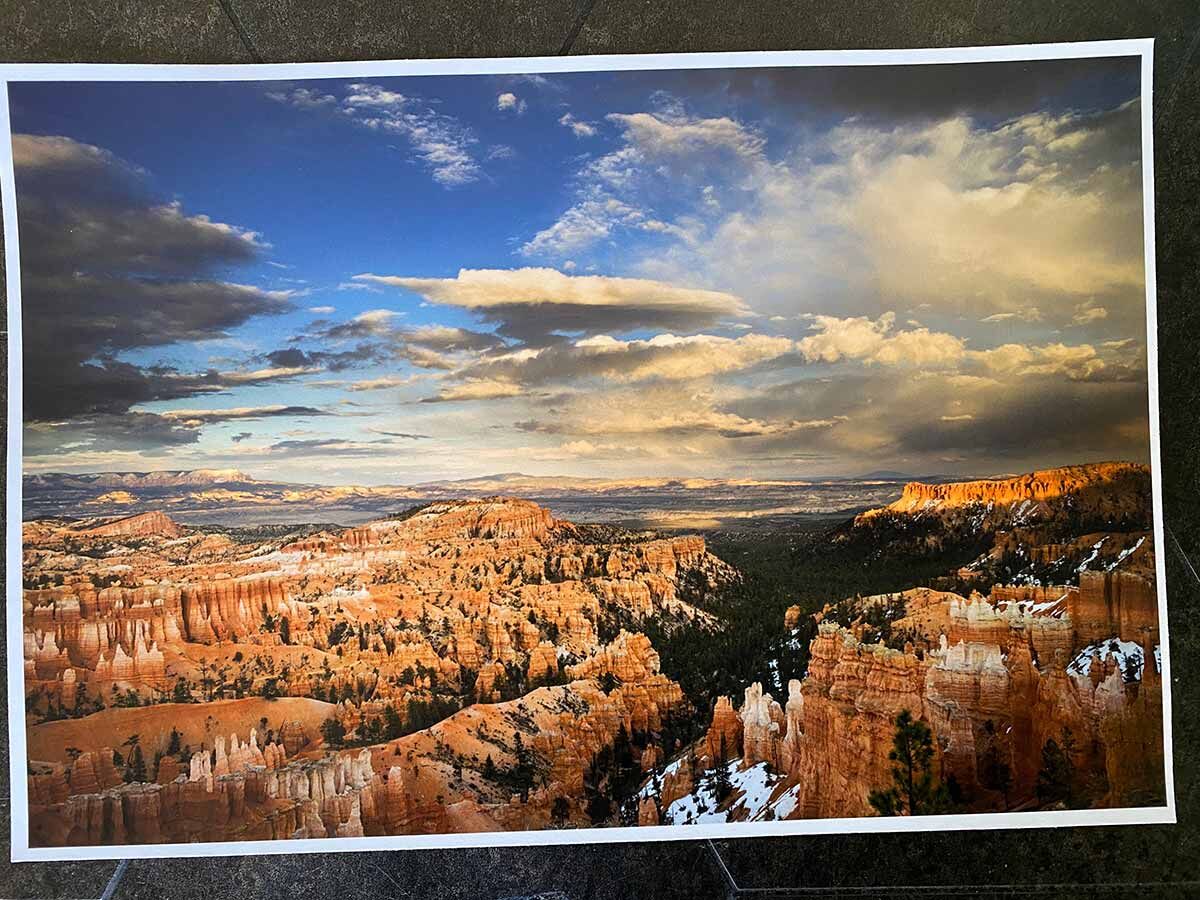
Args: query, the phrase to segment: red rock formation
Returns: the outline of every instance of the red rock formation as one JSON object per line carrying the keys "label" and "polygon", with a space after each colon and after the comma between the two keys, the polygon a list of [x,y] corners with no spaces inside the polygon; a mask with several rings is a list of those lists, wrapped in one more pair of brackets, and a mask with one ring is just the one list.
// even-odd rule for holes
{"label": "red rock formation", "polygon": [[1084,644],[1116,636],[1140,643],[1147,641],[1157,645],[1159,638],[1157,590],[1153,579],[1140,574],[1118,570],[1102,572],[1085,571],[1081,573],[1078,591],[1068,596],[1068,613],[1077,631],[1079,643]]}
{"label": "red rock formation", "polygon": [[[1079,495],[1101,484],[1127,480],[1148,480],[1149,471],[1147,467],[1130,463],[1114,462],[1055,468],[1010,478],[939,484],[912,482],[906,485],[900,499],[884,509],[891,512],[908,513],[989,503],[1007,506],[1024,502],[1039,503],[1069,495]],[[867,518],[881,511],[875,510],[862,515]]]}
{"label": "red rock formation", "polygon": [[156,510],[120,518],[81,530],[78,534],[97,537],[145,537],[152,536],[172,538],[179,537],[185,532],[163,512]]}
{"label": "red rock formation", "polygon": [[742,721],[728,697],[722,696],[717,699],[713,712],[712,721],[703,744],[709,760],[721,760],[742,756]]}
{"label": "red rock formation", "polygon": [[[942,780],[953,776],[976,809],[992,809],[1006,800],[984,784],[979,769],[989,748],[1008,761],[1013,776],[1007,799],[1010,807],[1033,800],[1043,745],[1069,729],[1075,737],[1080,771],[1107,773],[1108,789],[1104,803],[1127,806],[1162,794],[1161,689],[1153,662],[1140,683],[1125,684],[1117,669],[1094,660],[1091,677],[1069,675],[1064,667],[1068,657],[1057,641],[1080,644],[1069,617],[1022,615],[1015,603],[999,614],[984,600],[947,599],[952,638],[923,656],[860,643],[847,629],[823,622],[811,646],[809,675],[789,699],[778,747],[774,741],[778,718],[757,685],[748,690],[742,719],[747,723],[747,762],[765,760],[788,774],[798,791],[798,817],[869,816],[868,792],[891,784],[889,758],[896,715],[905,710],[928,723],[935,735],[935,771]],[[1151,643],[1146,642],[1145,659],[1153,659]]]}

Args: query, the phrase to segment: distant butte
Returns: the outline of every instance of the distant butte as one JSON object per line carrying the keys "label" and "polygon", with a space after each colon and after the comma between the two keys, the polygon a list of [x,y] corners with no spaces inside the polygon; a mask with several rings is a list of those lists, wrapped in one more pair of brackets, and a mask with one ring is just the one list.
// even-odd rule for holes
{"label": "distant butte", "polygon": [[82,535],[112,537],[138,537],[157,536],[174,538],[184,534],[183,529],[164,513],[156,510],[120,518],[80,530],[78,533]]}

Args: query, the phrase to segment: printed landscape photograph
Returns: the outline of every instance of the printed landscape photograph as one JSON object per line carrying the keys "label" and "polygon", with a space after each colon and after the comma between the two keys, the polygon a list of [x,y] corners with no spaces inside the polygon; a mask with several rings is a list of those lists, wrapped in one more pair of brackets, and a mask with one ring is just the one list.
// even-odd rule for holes
{"label": "printed landscape photograph", "polygon": [[799,833],[831,818],[850,830],[1013,825],[1171,820],[1168,671],[1156,534],[1152,285],[1146,279],[1142,56],[854,66],[640,67],[530,74],[404,74],[253,80],[8,81],[16,219],[9,218],[10,315],[22,379],[13,388],[11,491],[9,641],[14,765],[14,846],[49,857],[158,844],[160,856],[215,842],[245,853],[324,838],[323,849],[441,842],[626,840]]}

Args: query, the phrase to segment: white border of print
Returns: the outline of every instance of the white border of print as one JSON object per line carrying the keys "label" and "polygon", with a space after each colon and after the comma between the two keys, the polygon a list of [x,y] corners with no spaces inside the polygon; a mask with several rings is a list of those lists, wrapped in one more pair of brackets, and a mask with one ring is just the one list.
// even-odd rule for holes
{"label": "white border of print", "polygon": [[[568,844],[854,833],[1166,823],[1176,822],[1171,733],[1171,685],[1166,596],[1158,408],[1153,156],[1151,119],[1153,39],[1098,42],[882,51],[803,51],[243,65],[0,64],[0,196],[3,202],[9,332],[7,452],[7,614],[12,860],[25,861],[181,857]],[[254,81],[434,75],[473,75],[765,67],[867,66],[1093,58],[1134,56],[1141,59],[1142,151],[1149,408],[1154,519],[1161,646],[1166,806],[1156,807],[1058,811],[959,814],[922,817],[865,817],[706,825],[603,828],[515,832],[204,843],[31,848],[28,842],[27,746],[24,717],[21,580],[22,536],[22,359],[19,250],[7,83],[11,82],[108,81]]]}

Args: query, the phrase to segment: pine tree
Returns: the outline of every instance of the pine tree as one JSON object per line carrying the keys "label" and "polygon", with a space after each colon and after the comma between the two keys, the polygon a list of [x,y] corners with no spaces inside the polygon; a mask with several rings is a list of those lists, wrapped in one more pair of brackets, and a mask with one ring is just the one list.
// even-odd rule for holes
{"label": "pine tree", "polygon": [[936,782],[932,770],[933,751],[932,732],[924,722],[913,719],[910,710],[903,710],[895,720],[896,730],[893,740],[893,748],[888,757],[892,764],[893,785],[885,789],[871,791],[868,797],[869,804],[882,816],[922,815],[948,811],[951,806],[947,789]]}
{"label": "pine tree", "polygon": [[988,742],[980,763],[981,782],[985,788],[1002,793],[1005,808],[1007,810],[1009,801],[1008,797],[1012,782],[1012,774],[1010,766],[1004,760],[999,746],[994,724],[990,719],[985,722],[985,731],[988,736]]}
{"label": "pine tree", "polygon": [[126,782],[147,782],[147,771],[142,749],[140,745],[136,745],[132,748],[124,777]]}
{"label": "pine tree", "polygon": [[565,797],[560,796],[555,799],[552,805],[551,812],[551,818],[556,827],[560,828],[565,827],[570,813],[570,808],[569,803]]}
{"label": "pine tree", "polygon": [[706,785],[714,797],[718,806],[726,800],[733,791],[733,786],[726,757],[727,753],[726,739],[723,733],[720,739],[719,757],[712,768],[705,773]]}
{"label": "pine tree", "polygon": [[482,772],[483,777],[489,781],[494,781],[497,775],[497,770],[492,756],[489,754],[486,758]]}
{"label": "pine tree", "polygon": [[512,773],[513,780],[521,796],[522,802],[527,802],[529,792],[534,782],[535,770],[532,753],[525,744],[521,733],[517,731],[514,738],[514,754],[516,758],[516,765]]}
{"label": "pine tree", "polygon": [[389,703],[385,706],[383,715],[384,719],[384,740],[394,740],[403,735],[403,725],[399,714],[393,705]]}
{"label": "pine tree", "polygon": [[337,717],[329,717],[321,724],[320,729],[323,738],[326,744],[332,748],[338,748],[342,746],[346,733],[345,727]]}
{"label": "pine tree", "polygon": [[1073,806],[1074,796],[1075,770],[1072,756],[1075,746],[1074,738],[1069,728],[1064,728],[1061,734],[1062,744],[1052,738],[1047,740],[1042,750],[1042,766],[1038,773],[1036,791],[1039,801],[1045,804],[1062,803],[1068,807]]}

